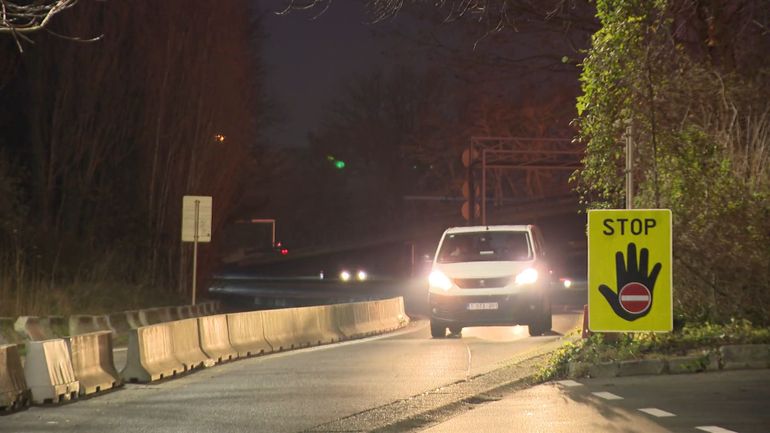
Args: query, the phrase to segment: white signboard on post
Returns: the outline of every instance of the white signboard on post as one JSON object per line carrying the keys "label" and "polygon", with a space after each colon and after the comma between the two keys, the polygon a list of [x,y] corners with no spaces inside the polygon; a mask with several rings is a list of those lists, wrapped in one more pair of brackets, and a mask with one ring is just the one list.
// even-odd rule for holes
{"label": "white signboard on post", "polygon": [[182,223],[182,242],[211,242],[212,205],[212,196],[183,196]]}
{"label": "white signboard on post", "polygon": [[197,256],[198,242],[211,242],[212,201],[212,196],[183,196],[182,223],[182,242],[194,242],[192,281],[192,305],[196,305],[197,265]]}

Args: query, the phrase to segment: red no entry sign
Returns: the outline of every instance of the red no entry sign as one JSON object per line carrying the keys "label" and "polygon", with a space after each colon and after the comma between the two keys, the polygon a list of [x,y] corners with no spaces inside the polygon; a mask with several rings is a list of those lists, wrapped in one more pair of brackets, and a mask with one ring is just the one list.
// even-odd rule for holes
{"label": "red no entry sign", "polygon": [[626,285],[619,292],[620,303],[623,309],[630,313],[637,314],[643,312],[649,308],[651,304],[651,294],[648,288],[642,284],[634,282]]}

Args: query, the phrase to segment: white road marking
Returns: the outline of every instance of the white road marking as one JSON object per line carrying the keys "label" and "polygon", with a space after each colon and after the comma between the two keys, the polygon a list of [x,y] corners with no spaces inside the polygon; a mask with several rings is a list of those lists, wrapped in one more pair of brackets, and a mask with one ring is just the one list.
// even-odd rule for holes
{"label": "white road marking", "polygon": [[598,397],[608,400],[621,400],[624,398],[623,397],[607,392],[593,392],[592,394]]}
{"label": "white road marking", "polygon": [[660,409],[654,408],[640,408],[639,411],[643,412],[656,417],[673,417],[677,415]]}
{"label": "white road marking", "polygon": [[468,363],[466,374],[466,380],[470,378],[471,373],[472,359],[472,355],[470,347],[466,344],[465,344],[467,351],[467,365]]}
{"label": "white road marking", "polygon": [[571,387],[582,386],[582,384],[576,381],[572,380],[563,380],[561,381],[557,381],[556,383],[566,387]]}
{"label": "white road marking", "polygon": [[716,426],[697,426],[696,429],[707,432],[712,433],[737,433],[737,432],[720,427]]}

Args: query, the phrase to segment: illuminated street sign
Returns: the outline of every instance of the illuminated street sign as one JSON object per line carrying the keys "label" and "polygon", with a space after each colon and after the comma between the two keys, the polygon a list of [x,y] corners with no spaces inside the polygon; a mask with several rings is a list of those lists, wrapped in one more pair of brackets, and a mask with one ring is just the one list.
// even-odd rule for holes
{"label": "illuminated street sign", "polygon": [[671,220],[671,210],[588,210],[588,280],[589,330],[599,332],[670,331],[673,326]]}
{"label": "illuminated street sign", "polygon": [[211,237],[212,201],[212,196],[183,196],[182,223],[182,242],[211,242]]}

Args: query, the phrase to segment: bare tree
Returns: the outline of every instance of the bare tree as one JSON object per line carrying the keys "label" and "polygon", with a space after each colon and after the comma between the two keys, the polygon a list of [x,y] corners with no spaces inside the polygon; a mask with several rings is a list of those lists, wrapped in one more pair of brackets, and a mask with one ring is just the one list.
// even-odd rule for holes
{"label": "bare tree", "polygon": [[0,33],[5,34],[10,34],[15,40],[19,51],[23,51],[21,40],[32,42],[26,35],[27,34],[40,31],[46,28],[49,24],[54,16],[74,6],[79,0],[38,0],[27,2],[0,0]]}

